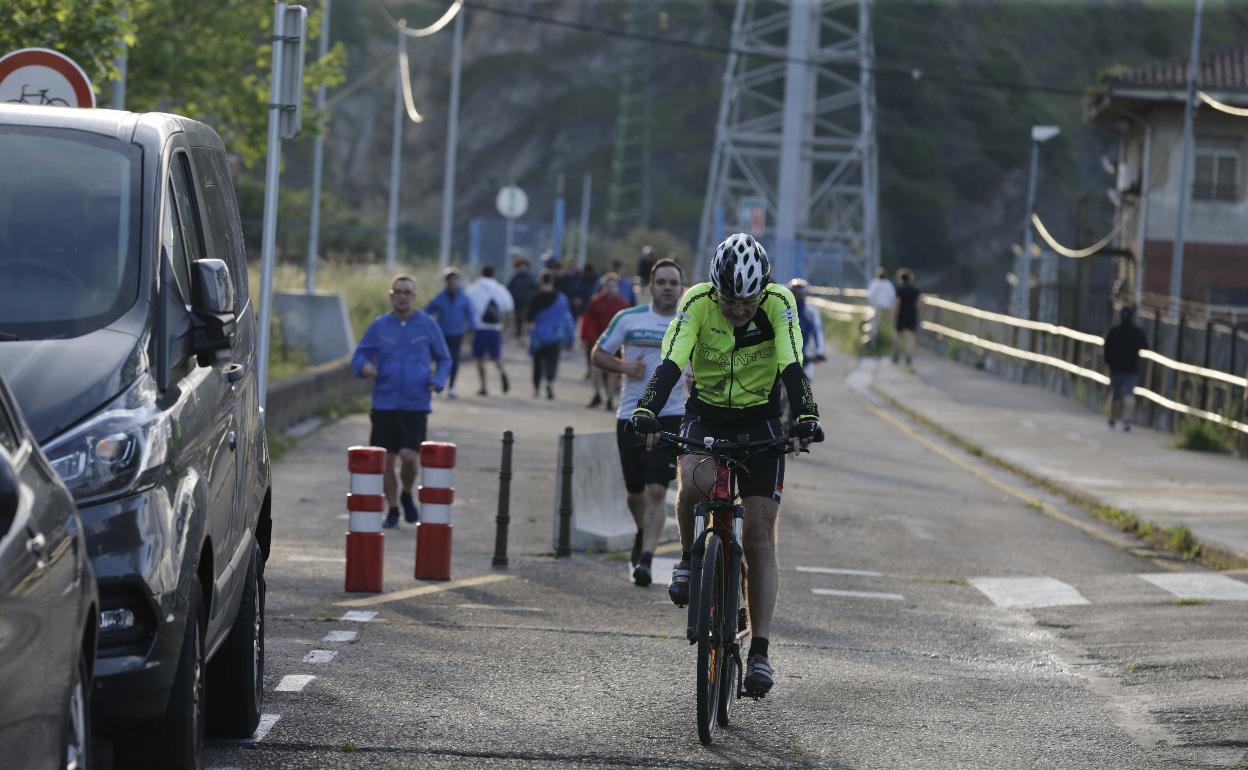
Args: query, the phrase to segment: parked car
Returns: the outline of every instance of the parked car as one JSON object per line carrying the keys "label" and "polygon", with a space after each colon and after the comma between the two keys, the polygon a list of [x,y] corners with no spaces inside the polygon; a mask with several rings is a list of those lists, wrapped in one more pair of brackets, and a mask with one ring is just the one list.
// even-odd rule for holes
{"label": "parked car", "polygon": [[0,764],[6,767],[80,769],[89,767],[91,675],[96,653],[98,599],[76,506],[26,426],[4,382],[0,378],[0,695]]}
{"label": "parked car", "polygon": [[248,737],[259,720],[264,656],[264,568],[271,532],[269,460],[256,376],[256,330],[238,210],[222,139],[207,125],[174,115],[0,104],[0,254],[0,366],[38,442],[78,503],[101,600],[94,696],[96,726],[114,736],[119,767],[196,768],[205,732],[222,737]]}

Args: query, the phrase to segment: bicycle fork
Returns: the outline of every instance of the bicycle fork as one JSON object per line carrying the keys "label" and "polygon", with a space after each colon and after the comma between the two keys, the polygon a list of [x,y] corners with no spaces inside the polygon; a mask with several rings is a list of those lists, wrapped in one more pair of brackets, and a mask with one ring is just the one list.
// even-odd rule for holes
{"label": "bicycle fork", "polygon": [[724,600],[726,605],[716,613],[720,621],[720,627],[714,630],[724,648],[737,656],[738,618],[741,601],[742,548],[744,509],[740,504],[731,506],[731,529],[722,525],[722,516],[729,508],[724,504],[711,510],[713,527],[707,528],[707,503],[700,503],[695,506],[693,546],[691,552],[690,577],[690,599],[687,618],[687,638],[692,645],[712,629],[703,628],[700,614],[702,575],[707,538],[718,535],[727,548]]}

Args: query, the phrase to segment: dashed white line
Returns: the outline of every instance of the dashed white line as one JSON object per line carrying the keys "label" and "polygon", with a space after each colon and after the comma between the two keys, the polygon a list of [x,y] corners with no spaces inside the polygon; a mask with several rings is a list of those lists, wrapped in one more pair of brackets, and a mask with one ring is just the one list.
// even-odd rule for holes
{"label": "dashed white line", "polygon": [[1090,602],[1077,591],[1073,586],[1050,577],[988,578],[971,578],[970,583],[984,594],[997,606],[1005,608],[1034,608],[1054,606],[1086,605]]}
{"label": "dashed white line", "polygon": [[254,743],[263,740],[281,717],[277,714],[262,714],[255,732],[251,738],[246,740],[247,743]]}
{"label": "dashed white line", "polygon": [[465,603],[454,606],[459,609],[480,610],[491,610],[507,612],[545,612],[541,608],[533,607],[481,604]]}
{"label": "dashed white line", "polygon": [[813,588],[812,592],[817,595],[845,597],[850,598],[858,598],[879,599],[895,601],[904,601],[904,596],[900,594],[879,592],[841,590],[833,589]]}
{"label": "dashed white line", "polygon": [[339,653],[335,650],[320,650],[314,649],[306,653],[301,662],[310,663],[327,663],[333,661]]}
{"label": "dashed white line", "polygon": [[798,566],[795,568],[797,572],[818,574],[880,577],[882,573],[875,571],[863,570],[844,568],[835,568],[804,566]]}
{"label": "dashed white line", "polygon": [[341,619],[342,621],[361,622],[370,622],[379,614],[375,611],[368,611],[352,610],[344,613]]}
{"label": "dashed white line", "polygon": [[1248,601],[1248,585],[1227,576],[1215,573],[1188,572],[1190,573],[1167,573],[1139,574],[1140,578],[1180,598],[1212,600]]}
{"label": "dashed white line", "polygon": [[274,690],[277,692],[299,692],[307,686],[307,685],[316,678],[314,675],[286,675],[280,681]]}
{"label": "dashed white line", "polygon": [[357,635],[356,631],[335,630],[327,633],[321,640],[325,642],[350,642],[356,639]]}

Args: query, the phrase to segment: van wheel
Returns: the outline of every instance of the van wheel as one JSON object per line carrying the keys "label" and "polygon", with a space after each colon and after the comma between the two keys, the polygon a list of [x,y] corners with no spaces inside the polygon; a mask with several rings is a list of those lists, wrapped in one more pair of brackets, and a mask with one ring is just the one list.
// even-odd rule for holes
{"label": "van wheel", "polygon": [[66,708],[62,724],[62,756],[65,770],[85,770],[91,766],[90,756],[92,735],[91,725],[90,690],[91,667],[86,651],[80,651],[75,673],[72,683],[66,698]]}
{"label": "van wheel", "polygon": [[265,585],[263,574],[263,557],[258,545],[254,545],[238,611],[227,639],[208,666],[208,733],[214,737],[240,739],[252,737],[258,724],[263,700]]}
{"label": "van wheel", "polygon": [[185,628],[176,672],[165,715],[121,737],[115,743],[116,766],[138,770],[198,770],[201,766],[204,736],[205,668],[201,588],[197,581],[192,581],[187,604]]}

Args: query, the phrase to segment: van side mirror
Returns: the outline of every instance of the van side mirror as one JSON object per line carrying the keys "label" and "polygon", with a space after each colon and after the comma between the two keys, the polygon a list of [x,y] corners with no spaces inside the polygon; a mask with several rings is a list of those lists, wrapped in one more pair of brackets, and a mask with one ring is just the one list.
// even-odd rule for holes
{"label": "van side mirror", "polygon": [[0,537],[6,536],[16,517],[19,501],[19,485],[15,472],[7,457],[0,453]]}
{"label": "van side mirror", "polygon": [[207,258],[193,262],[192,291],[193,296],[192,311],[195,320],[192,331],[192,348],[200,365],[205,366],[228,359],[235,335],[234,290],[228,266],[223,260]]}

